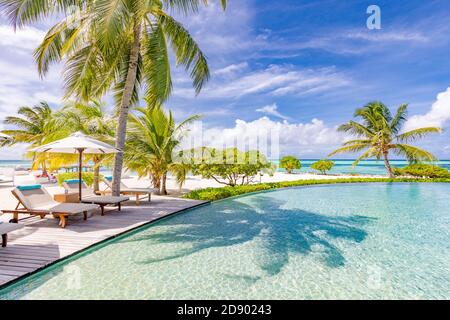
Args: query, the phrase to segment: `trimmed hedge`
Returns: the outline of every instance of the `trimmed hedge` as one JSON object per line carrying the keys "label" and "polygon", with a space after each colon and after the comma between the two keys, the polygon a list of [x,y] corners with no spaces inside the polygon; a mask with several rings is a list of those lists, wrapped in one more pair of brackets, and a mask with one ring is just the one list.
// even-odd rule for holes
{"label": "trimmed hedge", "polygon": [[264,183],[259,184],[229,187],[229,186],[221,188],[206,188],[192,191],[184,196],[184,198],[198,200],[213,201],[223,199],[248,193],[281,188],[285,188],[299,186],[344,183],[364,183],[387,182],[437,182],[450,183],[450,178],[432,179],[410,178],[336,178],[338,179],[308,180],[286,181],[282,182]]}
{"label": "trimmed hedge", "polygon": [[[79,175],[78,172],[68,172],[64,173],[60,173],[56,175],[57,180],[60,187],[65,180],[74,179],[78,179]],[[82,178],[84,181],[88,186],[92,186],[94,182],[94,173],[92,172],[83,172],[82,174]],[[100,181],[103,177],[100,173]]]}
{"label": "trimmed hedge", "polygon": [[411,176],[418,177],[439,178],[450,178],[450,172],[446,169],[439,166],[427,164],[411,164],[403,168],[395,168],[393,172],[397,176]]}

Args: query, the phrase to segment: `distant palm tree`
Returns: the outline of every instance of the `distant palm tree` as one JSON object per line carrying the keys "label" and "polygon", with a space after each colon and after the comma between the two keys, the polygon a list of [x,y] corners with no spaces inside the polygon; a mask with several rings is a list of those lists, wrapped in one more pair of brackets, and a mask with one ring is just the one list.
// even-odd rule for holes
{"label": "distant palm tree", "polygon": [[[54,14],[59,18],[62,12],[66,16],[49,30],[40,46],[36,49],[35,56],[41,76],[46,73],[51,63],[65,61],[64,81],[66,88],[66,97],[74,96],[87,101],[103,95],[113,88],[119,113],[116,137],[116,147],[123,151],[125,143],[128,113],[130,106],[138,101],[138,90],[140,85],[145,84],[146,89],[145,98],[153,103],[162,103],[169,97],[172,87],[169,59],[168,46],[172,47],[177,63],[185,67],[193,81],[197,94],[209,77],[209,70],[205,56],[187,30],[168,13],[166,9],[176,9],[186,14],[197,12],[200,6],[208,4],[208,0],[153,0],[149,1],[135,0],[49,0],[35,1],[13,0],[0,0],[0,9],[9,19],[15,27],[37,22]],[[113,175],[113,195],[119,195],[123,152],[116,153]],[[221,0],[222,7],[225,8],[227,1]]]}
{"label": "distant palm tree", "polygon": [[420,148],[405,143],[419,139],[431,133],[438,133],[443,130],[438,127],[427,127],[415,129],[407,132],[400,133],[403,124],[406,120],[407,114],[407,105],[403,104],[397,110],[394,117],[388,109],[382,102],[371,102],[365,106],[356,110],[354,116],[362,119],[362,123],[351,121],[338,127],[338,131],[349,133],[359,138],[345,142],[343,146],[329,154],[330,157],[339,153],[354,152],[358,152],[367,149],[353,164],[355,166],[363,159],[374,157],[378,159],[383,159],[389,177],[394,177],[388,156],[391,151],[400,156],[404,156],[411,163],[422,161],[434,161],[435,157],[430,153]]}
{"label": "distant palm tree", "polygon": [[176,125],[171,112],[167,113],[159,106],[145,108],[136,108],[137,114],[130,114],[128,134],[124,159],[126,167],[137,172],[140,177],[145,176],[149,176],[152,180],[154,187],[159,188],[161,194],[167,194],[166,185],[166,179],[168,171],[172,168],[176,173],[178,182],[185,182],[185,177],[182,176],[183,168],[173,165],[172,154],[175,149],[180,143],[186,126],[199,118],[198,114],[188,118]]}
{"label": "distant palm tree", "polygon": [[[80,131],[87,135],[104,142],[112,144],[114,143],[114,139],[116,123],[115,119],[105,112],[103,104],[97,101],[94,101],[90,103],[76,103],[65,106],[62,110],[61,115],[65,120],[67,126],[70,126],[72,131]],[[113,156],[110,154],[93,154],[91,155],[86,155],[85,159],[94,163],[94,191],[99,191],[100,165],[106,163],[112,163]]]}
{"label": "distant palm tree", "polygon": [[[65,137],[70,133],[70,129],[66,126],[62,125],[61,119],[56,111],[55,113],[45,101],[31,107],[25,106],[19,108],[17,112],[19,116],[7,116],[4,121],[5,124],[15,126],[16,128],[1,131],[13,138],[6,143],[13,145],[19,143],[25,143],[29,144],[31,148],[39,146],[56,140]],[[27,156],[31,156],[33,160],[33,168],[42,167],[43,173],[46,174],[48,161],[55,160],[60,164],[65,161],[61,161],[47,154],[39,154],[31,153]],[[58,166],[57,164],[50,165],[50,167]]]}

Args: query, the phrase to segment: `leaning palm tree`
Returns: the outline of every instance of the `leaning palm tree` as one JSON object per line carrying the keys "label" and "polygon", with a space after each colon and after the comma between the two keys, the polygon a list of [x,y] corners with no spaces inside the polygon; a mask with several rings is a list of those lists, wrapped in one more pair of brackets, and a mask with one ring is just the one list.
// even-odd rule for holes
{"label": "leaning palm tree", "polygon": [[[49,105],[45,101],[31,107],[25,106],[19,108],[17,112],[18,116],[9,116],[5,118],[4,123],[14,128],[1,131],[12,138],[5,142],[12,145],[19,143],[24,143],[29,144],[31,148],[46,144],[66,136],[70,133],[70,129],[62,124],[57,112],[53,111]],[[26,155],[31,157],[33,162],[33,168],[42,167],[43,174],[46,174],[48,162],[57,161],[52,165],[50,162],[50,167],[55,167],[65,162],[62,158],[57,159],[44,153],[40,154],[30,153]]]}
{"label": "leaning palm tree", "polygon": [[[180,143],[183,136],[186,132],[185,127],[200,117],[195,114],[176,125],[171,112],[167,113],[159,106],[145,108],[136,108],[136,114],[130,114],[129,125],[129,131],[125,151],[125,164],[127,168],[136,171],[140,177],[148,175],[151,179],[155,188],[159,188],[161,194],[167,194],[166,187],[166,182],[167,172],[176,169],[173,165],[172,156],[175,149]],[[177,180],[182,183],[185,179],[182,175],[181,171],[177,171]]]}
{"label": "leaning palm tree", "polygon": [[340,153],[357,152],[365,150],[361,156],[354,161],[353,166],[356,166],[360,160],[374,157],[377,159],[383,159],[389,177],[393,177],[392,169],[389,160],[389,154],[391,151],[397,155],[405,157],[409,162],[413,163],[421,161],[434,161],[436,158],[429,152],[418,147],[407,144],[408,142],[417,140],[431,133],[438,133],[443,130],[438,127],[424,127],[405,132],[401,132],[401,128],[407,117],[407,105],[403,104],[397,110],[394,117],[388,108],[381,102],[371,102],[365,106],[356,110],[354,116],[362,119],[362,122],[351,121],[338,127],[338,131],[349,133],[359,138],[345,142],[343,146],[329,154],[329,157]]}
{"label": "leaning palm tree", "polygon": [[[114,118],[105,112],[105,107],[100,101],[94,101],[89,103],[74,103],[69,104],[63,108],[60,114],[67,126],[71,128],[72,131],[80,131],[87,135],[94,137],[96,139],[110,144],[113,143],[115,132],[116,122]],[[93,187],[95,192],[99,191],[100,166],[103,164],[108,164],[112,163],[112,154],[94,154],[85,156],[85,160],[94,162],[94,182]]]}
{"label": "leaning palm tree", "polygon": [[[4,13],[15,27],[37,22],[54,14],[58,19],[62,12],[66,16],[50,29],[35,53],[39,73],[44,76],[51,63],[65,61],[64,81],[66,89],[66,97],[73,97],[88,100],[102,96],[112,89],[115,95],[116,105],[119,112],[116,136],[116,148],[120,150],[124,149],[129,108],[138,101],[138,88],[145,83],[145,98],[153,103],[162,103],[169,97],[172,87],[169,59],[169,46],[175,55],[177,63],[183,65],[189,73],[197,94],[209,77],[209,70],[205,56],[187,30],[177,21],[167,13],[168,9],[177,9],[186,14],[196,13],[200,6],[208,4],[208,0],[46,0],[35,1],[15,0],[0,0],[0,12]],[[119,194],[123,152],[118,152],[115,157],[113,176],[113,195]],[[221,4],[224,9],[227,1],[221,0]]]}

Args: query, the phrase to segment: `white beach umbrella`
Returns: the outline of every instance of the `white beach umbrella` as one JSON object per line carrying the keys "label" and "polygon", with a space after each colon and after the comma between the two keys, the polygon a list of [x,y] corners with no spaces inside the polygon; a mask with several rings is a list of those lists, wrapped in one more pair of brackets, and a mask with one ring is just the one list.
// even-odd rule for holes
{"label": "white beach umbrella", "polygon": [[11,137],[7,135],[0,132],[0,141],[6,140],[10,140],[11,138]]}
{"label": "white beach umbrella", "polygon": [[35,152],[66,153],[70,153],[79,154],[79,198],[81,202],[82,196],[81,194],[82,186],[81,182],[82,178],[82,154],[105,154],[116,153],[120,151],[112,146],[103,142],[97,140],[89,137],[80,132],[76,132],[68,137],[63,139],[52,142],[35,148],[31,150]]}

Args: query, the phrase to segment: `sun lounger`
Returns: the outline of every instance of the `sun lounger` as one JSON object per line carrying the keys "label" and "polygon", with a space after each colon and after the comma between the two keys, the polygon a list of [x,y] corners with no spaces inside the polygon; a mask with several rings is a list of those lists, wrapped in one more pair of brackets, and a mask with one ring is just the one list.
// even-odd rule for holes
{"label": "sun lounger", "polygon": [[[128,197],[118,196],[99,196],[95,194],[93,190],[86,185],[84,181],[82,181],[82,198],[81,203],[90,203],[99,205],[101,209],[101,214],[104,215],[104,207],[108,205],[117,206],[119,211],[121,211],[121,203],[130,199]],[[63,187],[70,192],[79,192],[79,183],[77,179],[73,179],[71,180],[67,180],[63,182]]]}
{"label": "sun lounger", "polygon": [[[40,185],[31,185],[27,186],[19,186],[11,191],[18,201],[18,204],[14,210],[2,210],[3,213],[9,213],[13,215],[13,219],[10,222],[18,223],[18,218],[20,214],[25,214],[35,216],[39,216],[43,218],[47,215],[52,215],[60,220],[59,225],[64,229],[66,225],[66,219],[70,216],[81,214],[83,214],[85,220],[86,220],[88,211],[98,209],[99,206],[93,204],[71,203],[61,203],[54,201],[53,197],[49,194],[47,190]],[[23,208],[19,209],[21,205]]]}
{"label": "sun lounger", "polygon": [[[139,201],[144,198],[148,198],[149,203],[151,200],[151,196],[152,192],[156,192],[159,190],[156,188],[130,188],[127,186],[122,182],[121,181],[120,188],[120,193],[124,195],[134,195],[136,199],[136,204],[139,205]],[[112,177],[104,177],[103,181],[107,187],[107,189],[101,192],[106,193],[110,193],[112,189]],[[145,196],[141,199],[140,197],[141,195]]]}
{"label": "sun lounger", "polygon": [[8,233],[22,228],[24,226],[12,223],[4,223],[0,221],[0,233],[2,240],[2,247],[6,247],[7,245]]}

